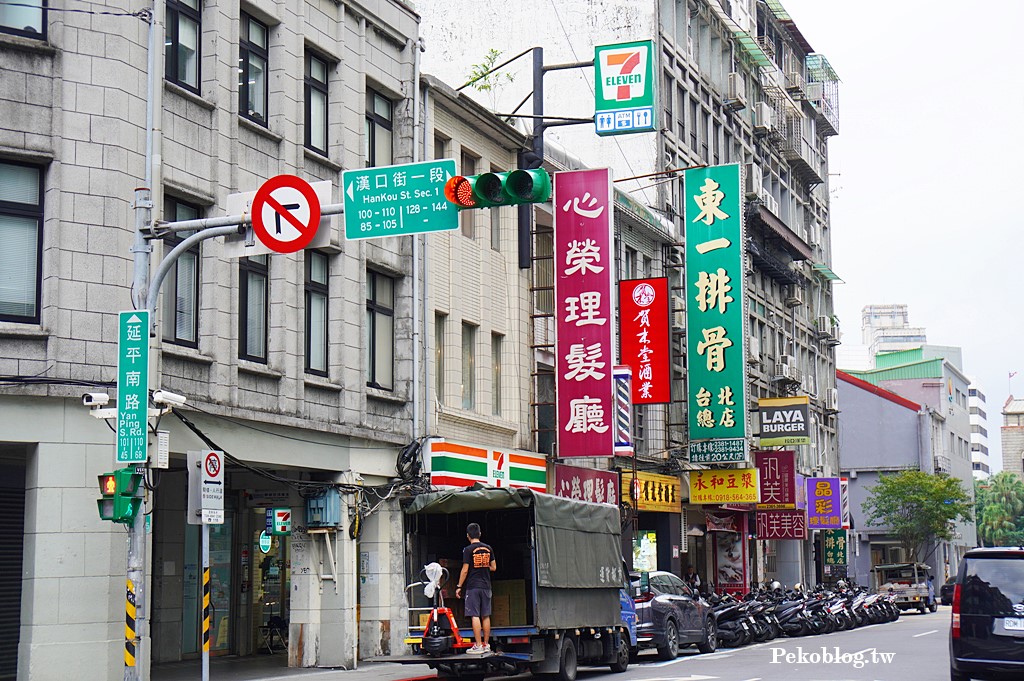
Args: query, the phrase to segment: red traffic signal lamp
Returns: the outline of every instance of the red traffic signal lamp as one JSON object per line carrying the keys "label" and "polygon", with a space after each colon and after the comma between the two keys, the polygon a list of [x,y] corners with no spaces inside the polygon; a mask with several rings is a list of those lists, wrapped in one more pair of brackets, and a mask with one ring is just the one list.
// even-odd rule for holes
{"label": "red traffic signal lamp", "polygon": [[455,176],[449,179],[445,186],[445,198],[460,209],[484,208],[529,203],[538,203],[547,201],[551,194],[551,177],[544,169],[525,170],[520,169],[508,172],[488,173],[472,176]]}
{"label": "red traffic signal lamp", "polygon": [[98,475],[98,481],[102,497],[96,501],[101,519],[115,522],[126,523],[132,522],[141,507],[142,501],[139,491],[142,475],[135,472],[134,468],[123,468],[115,471]]}

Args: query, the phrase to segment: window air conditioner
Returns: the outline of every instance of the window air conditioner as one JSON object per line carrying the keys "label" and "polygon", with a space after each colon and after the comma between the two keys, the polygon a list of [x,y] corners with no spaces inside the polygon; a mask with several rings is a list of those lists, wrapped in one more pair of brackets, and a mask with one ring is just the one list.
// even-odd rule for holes
{"label": "window air conditioner", "polygon": [[674,329],[681,330],[685,328],[685,301],[683,297],[673,295],[671,300],[672,304],[672,325]]}
{"label": "window air conditioner", "polygon": [[788,294],[785,300],[785,304],[789,307],[796,307],[804,304],[804,296],[803,289],[797,285],[791,284],[789,287]]}
{"label": "window air conditioner", "polygon": [[764,207],[778,218],[780,213],[778,201],[769,192],[764,192],[761,197]]}
{"label": "window air conditioner", "polygon": [[838,412],[838,388],[832,388],[827,390],[825,394],[824,405],[825,410],[831,412]]}
{"label": "window air conditioner", "polygon": [[763,177],[761,168],[758,164],[752,163],[748,163],[744,165],[745,188],[745,194],[748,199],[760,198],[763,193]]}
{"label": "window air conditioner", "polygon": [[754,336],[750,336],[748,342],[748,364],[755,365],[759,364],[761,361],[760,338]]}
{"label": "window air conditioner", "polygon": [[766,134],[772,131],[773,113],[772,109],[769,103],[765,102],[759,102],[756,106],[755,111],[754,130],[755,134]]}
{"label": "window air conditioner", "polygon": [[746,107],[745,86],[742,73],[736,72],[730,72],[727,78],[727,85],[726,108],[733,110],[738,110]]}

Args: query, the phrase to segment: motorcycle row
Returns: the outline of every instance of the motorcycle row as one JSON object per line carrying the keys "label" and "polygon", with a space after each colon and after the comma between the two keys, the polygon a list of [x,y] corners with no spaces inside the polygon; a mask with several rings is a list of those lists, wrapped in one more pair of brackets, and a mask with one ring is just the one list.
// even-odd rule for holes
{"label": "motorcycle row", "polygon": [[712,595],[709,599],[716,619],[718,642],[721,647],[740,647],[753,642],[763,642],[782,636],[797,637],[852,629],[864,625],[895,621],[901,615],[894,596],[871,593],[861,587],[841,585],[833,589],[820,587],[806,593],[797,585],[791,590],[784,590],[775,583],[772,588],[751,591],[741,600],[732,595]]}

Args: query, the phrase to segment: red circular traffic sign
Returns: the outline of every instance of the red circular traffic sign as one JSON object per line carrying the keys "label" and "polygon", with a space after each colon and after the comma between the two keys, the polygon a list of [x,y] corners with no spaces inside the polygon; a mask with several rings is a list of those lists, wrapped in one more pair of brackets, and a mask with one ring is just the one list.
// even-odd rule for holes
{"label": "red circular traffic sign", "polygon": [[220,458],[218,454],[214,452],[211,452],[207,454],[205,461],[205,465],[208,475],[215,478],[220,472],[221,464]]}
{"label": "red circular traffic sign", "polygon": [[253,230],[264,245],[279,253],[291,253],[304,249],[315,237],[321,218],[321,206],[315,191],[309,183],[295,175],[278,175],[265,182],[258,190],[252,202],[252,218]]}

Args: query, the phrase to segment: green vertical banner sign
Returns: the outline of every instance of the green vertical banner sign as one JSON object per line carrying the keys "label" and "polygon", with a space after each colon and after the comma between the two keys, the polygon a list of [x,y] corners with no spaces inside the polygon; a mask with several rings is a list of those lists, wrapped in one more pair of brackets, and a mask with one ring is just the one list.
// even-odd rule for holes
{"label": "green vertical banner sign", "polygon": [[148,310],[135,310],[119,312],[118,369],[117,392],[117,436],[116,459],[117,463],[142,463],[147,461],[148,384],[150,314]]}
{"label": "green vertical banner sign", "polygon": [[822,530],[822,538],[824,554],[824,565],[844,565],[848,564],[847,544],[847,530],[842,529],[838,530]]}
{"label": "green vertical banner sign", "polygon": [[745,257],[740,168],[738,164],[687,170],[684,176],[685,227],[686,312],[689,460],[698,463],[742,462],[747,460],[746,332]]}

